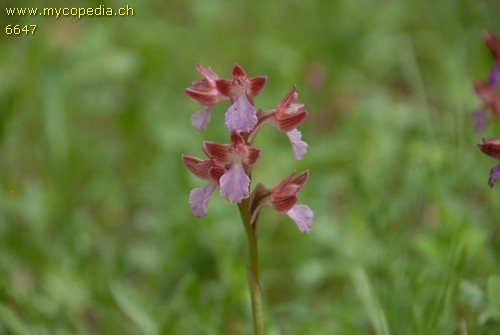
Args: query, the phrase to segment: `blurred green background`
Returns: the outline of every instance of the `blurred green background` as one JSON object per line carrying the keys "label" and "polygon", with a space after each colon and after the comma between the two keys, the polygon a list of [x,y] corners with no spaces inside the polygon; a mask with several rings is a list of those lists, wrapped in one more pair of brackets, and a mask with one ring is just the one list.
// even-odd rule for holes
{"label": "blurred green background", "polygon": [[[470,112],[481,103],[472,90],[475,81],[486,77],[493,60],[480,35],[486,28],[500,34],[499,1],[372,0],[304,1],[136,1],[88,1],[45,1],[1,2],[0,71],[0,334],[250,334],[251,311],[245,272],[247,261],[246,240],[236,207],[217,195],[210,201],[208,217],[202,220],[192,216],[187,201],[190,190],[205,184],[191,175],[180,162],[181,153],[202,157],[201,140],[228,142],[228,133],[223,121],[227,103],[216,106],[207,133],[194,131],[189,117],[200,108],[183,94],[193,80],[201,78],[194,65],[210,66],[222,77],[228,77],[236,61],[252,76],[268,75],[268,86],[255,100],[257,108],[273,109],[295,83],[311,117],[300,127],[310,150],[299,163],[294,161],[287,137],[271,128],[264,128],[254,143],[263,149],[260,163],[254,168],[254,179],[272,187],[293,170],[310,169],[311,178],[298,197],[315,211],[312,233],[302,235],[291,220],[267,208],[262,215],[260,229],[260,254],[267,334],[500,334],[498,277],[500,261],[500,186],[490,190],[487,181],[490,169],[498,163],[476,149],[482,137],[500,137],[500,120],[492,120],[482,134],[474,134]],[[102,3],[115,8],[127,4],[135,8],[135,17],[46,18],[5,17],[4,6],[98,6]],[[36,36],[5,36],[5,24],[38,24]]]}

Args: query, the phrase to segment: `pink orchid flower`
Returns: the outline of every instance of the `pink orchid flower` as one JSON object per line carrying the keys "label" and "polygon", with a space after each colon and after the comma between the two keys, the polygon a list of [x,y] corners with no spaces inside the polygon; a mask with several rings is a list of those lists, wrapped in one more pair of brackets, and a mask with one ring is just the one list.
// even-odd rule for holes
{"label": "pink orchid flower", "polygon": [[184,164],[189,170],[193,174],[200,179],[210,181],[209,185],[205,187],[193,189],[190,193],[189,202],[190,207],[193,214],[198,217],[205,217],[208,212],[208,202],[220,182],[220,178],[226,171],[224,167],[218,164],[213,160],[208,160],[204,161],[195,157],[186,155],[182,155],[182,160]]}
{"label": "pink orchid flower", "polygon": [[191,87],[186,89],[185,92],[190,99],[204,106],[204,108],[193,115],[191,120],[193,125],[196,130],[205,131],[211,118],[211,113],[213,106],[217,104],[222,98],[216,86],[216,81],[220,78],[209,68],[203,68],[199,63],[196,67],[198,71],[204,76],[204,80],[198,80],[193,82]]}
{"label": "pink orchid flower", "polygon": [[216,81],[217,88],[222,95],[229,98],[232,104],[227,111],[225,117],[225,123],[229,130],[239,132],[249,132],[254,128],[258,121],[256,114],[256,110],[253,104],[253,97],[257,96],[265,86],[267,82],[267,76],[261,76],[248,78],[244,70],[236,63],[232,70],[233,80],[220,79]]}
{"label": "pink orchid flower", "polygon": [[218,164],[227,168],[227,171],[220,177],[220,194],[231,202],[242,202],[240,201],[249,197],[249,191],[250,179],[245,170],[245,166],[252,166],[258,161],[259,157],[260,149],[255,148],[248,146],[242,136],[234,130],[231,134],[231,144],[220,144],[212,142],[203,141],[203,149],[206,155]]}

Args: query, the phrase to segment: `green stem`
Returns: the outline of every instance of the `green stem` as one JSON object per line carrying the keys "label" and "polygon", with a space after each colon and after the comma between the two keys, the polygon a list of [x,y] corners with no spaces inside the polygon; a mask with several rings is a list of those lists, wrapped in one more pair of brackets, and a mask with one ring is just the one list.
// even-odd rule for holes
{"label": "green stem", "polygon": [[246,232],[249,251],[250,265],[247,269],[248,280],[249,282],[252,305],[254,335],[264,335],[262,303],[261,291],[259,281],[258,252],[258,248],[256,234],[256,224],[252,225],[250,221],[251,215],[249,205],[249,200],[245,198],[238,206],[240,211],[240,215]]}

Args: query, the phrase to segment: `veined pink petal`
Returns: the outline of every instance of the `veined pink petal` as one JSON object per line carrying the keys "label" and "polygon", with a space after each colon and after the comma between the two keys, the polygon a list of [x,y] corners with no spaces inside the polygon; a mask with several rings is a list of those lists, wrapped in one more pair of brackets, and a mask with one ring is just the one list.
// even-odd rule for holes
{"label": "veined pink petal", "polygon": [[209,67],[208,68],[204,68],[204,67],[198,64],[197,63],[196,67],[198,71],[199,72],[208,80],[210,80],[214,82],[219,79],[218,75]]}
{"label": "veined pink petal", "polygon": [[209,170],[211,166],[212,165],[210,161],[204,161],[198,158],[182,154],[182,160],[184,164],[190,171],[192,173],[197,177],[204,180],[208,180],[209,178]]}
{"label": "veined pink petal", "polygon": [[220,94],[227,98],[231,97],[232,82],[231,80],[221,79],[220,79],[216,81],[216,87]]}
{"label": "veined pink petal", "polygon": [[290,179],[290,183],[300,185],[300,187],[302,187],[308,179],[309,175],[309,171],[307,170],[304,171],[298,175]]}
{"label": "veined pink petal", "polygon": [[192,212],[195,216],[200,217],[206,217],[208,210],[208,202],[217,187],[216,183],[212,183],[206,187],[200,188],[196,188],[191,191],[189,198],[189,204]]}
{"label": "veined pink petal", "polygon": [[185,93],[187,94],[190,99],[202,105],[207,106],[212,106],[216,104],[220,99],[219,93],[216,88],[208,85],[199,84],[207,81],[203,80],[195,82],[193,87],[185,89]]}
{"label": "veined pink petal", "polygon": [[209,170],[208,174],[209,174],[210,179],[211,179],[218,184],[220,184],[220,179],[224,174],[227,170],[222,166],[218,165],[213,165]]}
{"label": "veined pink petal", "polygon": [[277,107],[275,112],[276,116],[277,124],[278,128],[283,132],[289,132],[296,128],[306,119],[308,115],[307,111],[303,110],[304,105],[295,103],[298,96],[295,84],[292,89],[287,95],[280,103]]}
{"label": "veined pink petal", "polygon": [[301,125],[308,116],[308,111],[300,109],[295,112],[291,113],[281,112],[280,113],[278,109],[276,113],[277,124],[278,128],[283,132],[289,132]]}
{"label": "veined pink petal", "polygon": [[225,165],[230,162],[229,161],[229,154],[231,146],[232,145],[226,144],[220,144],[212,142],[204,141],[203,144],[203,150],[207,156],[214,160],[219,164],[221,165]]}
{"label": "veined pink petal", "polygon": [[211,113],[212,107],[208,106],[206,106],[201,110],[199,111],[194,114],[193,115],[191,119],[193,126],[196,130],[203,131],[205,131],[209,122],[211,118]]}
{"label": "veined pink petal", "polygon": [[291,104],[293,104],[297,99],[298,95],[296,92],[296,85],[294,85],[294,86],[290,92],[282,100],[278,106],[277,109],[284,109]]}
{"label": "veined pink petal", "polygon": [[233,164],[229,169],[220,179],[220,194],[224,197],[231,202],[236,202],[238,203],[249,196],[249,191],[250,179],[245,172],[242,164]]}
{"label": "veined pink petal", "polygon": [[296,185],[287,185],[279,189],[279,193],[273,190],[271,194],[270,200],[272,205],[275,210],[281,213],[285,213],[289,211],[295,204],[298,200],[296,195],[298,191],[299,187]]}
{"label": "veined pink petal", "polygon": [[232,74],[233,78],[237,78],[239,77],[246,78],[246,74],[242,67],[240,65],[236,63],[233,68],[232,70]]}
{"label": "veined pink petal", "polygon": [[298,199],[296,195],[303,186],[307,180],[309,175],[308,169],[295,177],[295,169],[291,175],[287,177],[271,190],[270,202],[275,209],[276,210],[283,213],[288,211],[294,206]]}
{"label": "veined pink petal", "polygon": [[493,187],[498,179],[500,179],[500,165],[491,169],[490,174],[489,183],[490,187]]}
{"label": "veined pink petal", "polygon": [[254,106],[249,102],[248,98],[244,95],[240,95],[226,112],[225,119],[226,126],[232,131],[241,132],[248,132],[254,128],[258,121],[256,114],[256,110]]}
{"label": "veined pink petal", "polygon": [[489,139],[487,140],[483,139],[483,144],[478,144],[479,149],[485,153],[486,154],[495,158],[500,159],[500,139]]}
{"label": "veined pink petal", "polygon": [[241,135],[241,134],[235,131],[231,131],[231,143],[236,146],[239,147],[243,147],[247,144],[246,143],[244,139]]}
{"label": "veined pink petal", "polygon": [[287,214],[297,225],[301,232],[305,232],[309,233],[311,229],[311,224],[314,216],[313,211],[306,205],[300,204],[292,207],[287,213]]}
{"label": "veined pink petal", "polygon": [[250,78],[248,79],[249,87],[248,94],[253,97],[258,95],[266,85],[267,81],[267,77],[265,76],[258,76],[256,77]]}
{"label": "veined pink petal", "polygon": [[295,160],[300,160],[307,151],[308,146],[306,142],[301,140],[302,136],[301,132],[296,129],[295,129],[291,131],[287,133],[286,133],[291,143],[293,149],[294,157]]}
{"label": "veined pink petal", "polygon": [[248,165],[252,166],[256,164],[260,156],[260,153],[261,149],[248,146],[245,146],[245,152],[243,156],[243,162]]}

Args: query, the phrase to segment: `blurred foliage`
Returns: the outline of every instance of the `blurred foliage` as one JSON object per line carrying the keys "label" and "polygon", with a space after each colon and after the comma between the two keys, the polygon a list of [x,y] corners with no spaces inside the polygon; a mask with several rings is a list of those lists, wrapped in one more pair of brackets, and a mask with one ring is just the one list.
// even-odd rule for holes
{"label": "blurred foliage", "polygon": [[[287,217],[265,209],[261,220],[260,242],[267,334],[500,334],[500,317],[498,309],[500,242],[500,185],[491,190],[487,185],[489,170],[497,163],[475,148],[481,137],[500,137],[500,120],[491,120],[483,134],[474,134],[470,111],[480,104],[473,91],[473,82],[486,76],[492,60],[480,37],[484,28],[500,33],[499,1],[364,0],[314,1],[130,1],[136,16],[120,18],[14,18],[0,14],[0,23],[38,24],[36,36],[0,37],[0,334],[248,334],[250,330],[250,306],[245,274],[247,259],[244,232],[235,207],[218,197],[212,198],[206,220],[193,218],[186,201],[191,188],[203,185],[180,164],[181,153],[202,157],[201,140],[227,142],[228,135],[222,120],[225,106],[217,106],[207,133],[193,131],[189,116],[200,108],[182,93],[198,76],[194,64],[209,66],[225,78],[236,61],[251,75],[267,75],[270,83],[256,100],[257,108],[272,109],[295,83],[311,117],[301,128],[310,150],[301,162],[294,162],[286,137],[272,129],[263,129],[255,143],[263,148],[261,161],[254,170],[254,178],[272,187],[294,168],[311,170],[311,177],[299,197],[316,211],[311,235],[302,235]],[[27,1],[7,6],[97,6],[102,2]],[[110,0],[102,4],[117,7],[125,3]]]}

